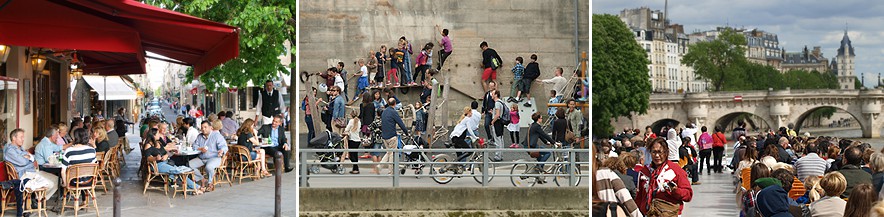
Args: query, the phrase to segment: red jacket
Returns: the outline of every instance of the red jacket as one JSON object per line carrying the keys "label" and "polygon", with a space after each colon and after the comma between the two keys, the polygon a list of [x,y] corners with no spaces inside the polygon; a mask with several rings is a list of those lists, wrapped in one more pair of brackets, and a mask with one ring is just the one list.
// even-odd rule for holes
{"label": "red jacket", "polygon": [[716,148],[724,147],[724,144],[728,143],[723,133],[719,132],[717,132],[712,135],[713,141],[713,147]]}
{"label": "red jacket", "polygon": [[[650,203],[653,198],[658,198],[672,203],[679,204],[679,209],[678,213],[681,214],[684,206],[684,202],[690,202],[692,198],[692,191],[691,184],[685,171],[679,167],[677,163],[666,160],[664,165],[660,166],[652,172],[650,166],[641,168],[639,172],[639,183],[637,192],[636,203],[642,213],[647,213]],[[662,188],[670,183],[677,185],[669,190]]]}

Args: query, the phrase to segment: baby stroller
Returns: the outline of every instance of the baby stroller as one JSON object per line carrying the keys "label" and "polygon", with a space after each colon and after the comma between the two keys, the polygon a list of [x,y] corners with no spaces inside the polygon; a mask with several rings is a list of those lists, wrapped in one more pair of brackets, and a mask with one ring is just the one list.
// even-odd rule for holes
{"label": "baby stroller", "polygon": [[[423,149],[427,142],[423,139],[417,136],[403,136],[400,145],[403,150],[403,154],[401,158],[403,167],[400,167],[400,174],[405,174],[406,169],[410,169],[414,170],[414,174],[421,175],[426,162],[429,162],[430,160],[426,158],[427,154],[420,151],[407,151],[412,150]],[[420,178],[419,176],[415,177]]]}
{"label": "baby stroller", "polygon": [[[328,169],[333,173],[343,174],[344,170],[340,162],[342,152],[316,152],[316,157],[319,162],[333,162],[337,164],[310,165],[309,172],[314,173],[319,173],[321,167]],[[321,133],[310,141],[308,145],[309,148],[318,149],[341,149],[343,148],[342,144],[343,140],[339,134],[326,130],[326,133]]]}

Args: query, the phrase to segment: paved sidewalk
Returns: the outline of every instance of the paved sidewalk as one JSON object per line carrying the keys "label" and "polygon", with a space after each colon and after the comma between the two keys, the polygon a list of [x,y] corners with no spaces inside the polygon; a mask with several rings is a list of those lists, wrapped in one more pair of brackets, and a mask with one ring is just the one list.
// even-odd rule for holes
{"label": "paved sidewalk", "polygon": [[706,175],[705,171],[700,177],[701,185],[692,185],[693,197],[691,202],[686,203],[682,216],[739,216],[739,211],[737,207],[735,193],[733,193],[734,187],[732,183],[732,176],[728,170],[723,173]]}
{"label": "paved sidewalk", "polygon": [[[126,156],[126,164],[122,172],[123,185],[121,191],[123,195],[121,203],[123,216],[274,216],[274,188],[275,176],[253,181],[246,179],[239,185],[237,180],[232,187],[228,185],[218,185],[215,191],[198,196],[189,195],[187,199],[183,199],[180,193],[173,199],[170,190],[168,197],[159,191],[151,190],[142,195],[143,183],[137,174],[140,161],[140,152],[138,147]],[[294,171],[283,175],[282,194],[282,216],[296,216],[295,212],[296,208],[295,198],[297,185]],[[113,216],[113,190],[109,185],[107,194],[100,187],[97,191],[100,216]],[[128,135],[132,147],[136,147],[140,138],[133,135]],[[86,212],[79,212],[80,216],[96,216],[94,209],[90,207]],[[73,216],[72,210],[67,209],[64,216]],[[14,209],[11,213],[7,212],[6,216],[15,216]],[[50,207],[55,206],[56,202],[49,200]],[[58,213],[48,212],[53,217]]]}

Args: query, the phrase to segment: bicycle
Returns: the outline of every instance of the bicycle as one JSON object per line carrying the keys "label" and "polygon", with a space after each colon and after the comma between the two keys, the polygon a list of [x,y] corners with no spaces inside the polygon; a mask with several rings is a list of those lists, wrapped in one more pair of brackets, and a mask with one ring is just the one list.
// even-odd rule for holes
{"label": "bicycle", "polygon": [[[570,176],[572,172],[575,173],[576,181],[575,187],[579,185],[581,180],[579,166],[576,168],[571,168],[571,166],[563,163],[567,163],[563,155],[558,152],[554,152],[553,155],[554,161],[551,163],[545,163],[542,169],[537,166],[538,162],[525,161],[524,159],[517,160],[512,169],[510,174],[518,174],[521,176],[510,176],[511,182],[515,187],[531,187],[538,183],[546,183],[546,176],[542,177],[538,175],[545,174],[554,174],[553,179],[557,186],[568,186],[570,183]],[[562,144],[558,142],[554,144],[554,149],[562,149]]]}
{"label": "bicycle", "polygon": [[[431,171],[435,171],[438,175],[433,177],[433,180],[439,184],[448,184],[454,177],[461,178],[461,174],[466,171],[469,171],[471,175],[476,175],[478,176],[473,176],[474,180],[480,184],[483,183],[482,177],[483,167],[483,157],[484,153],[480,151],[474,151],[467,157],[465,162],[468,163],[475,162],[480,164],[471,164],[467,165],[457,164],[432,164]],[[454,162],[456,159],[447,154],[437,154],[432,157],[434,163]],[[493,165],[488,165],[487,169],[490,175],[488,177],[488,183],[492,180],[497,171]],[[454,145],[450,143],[445,143],[446,148],[450,148]],[[485,146],[479,144],[480,148],[484,148]],[[469,145],[469,140],[467,140]]]}

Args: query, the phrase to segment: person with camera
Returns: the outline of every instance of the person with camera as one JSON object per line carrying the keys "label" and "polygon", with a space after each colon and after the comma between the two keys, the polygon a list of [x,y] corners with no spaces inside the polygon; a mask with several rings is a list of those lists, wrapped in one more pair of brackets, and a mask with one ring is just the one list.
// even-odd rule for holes
{"label": "person with camera", "polygon": [[642,213],[649,216],[673,216],[680,215],[683,209],[685,202],[690,202],[693,194],[690,181],[688,180],[687,173],[674,162],[669,160],[670,150],[666,140],[662,138],[656,138],[648,146],[648,150],[651,156],[651,163],[646,167],[641,168],[639,172],[639,183],[636,201]]}

